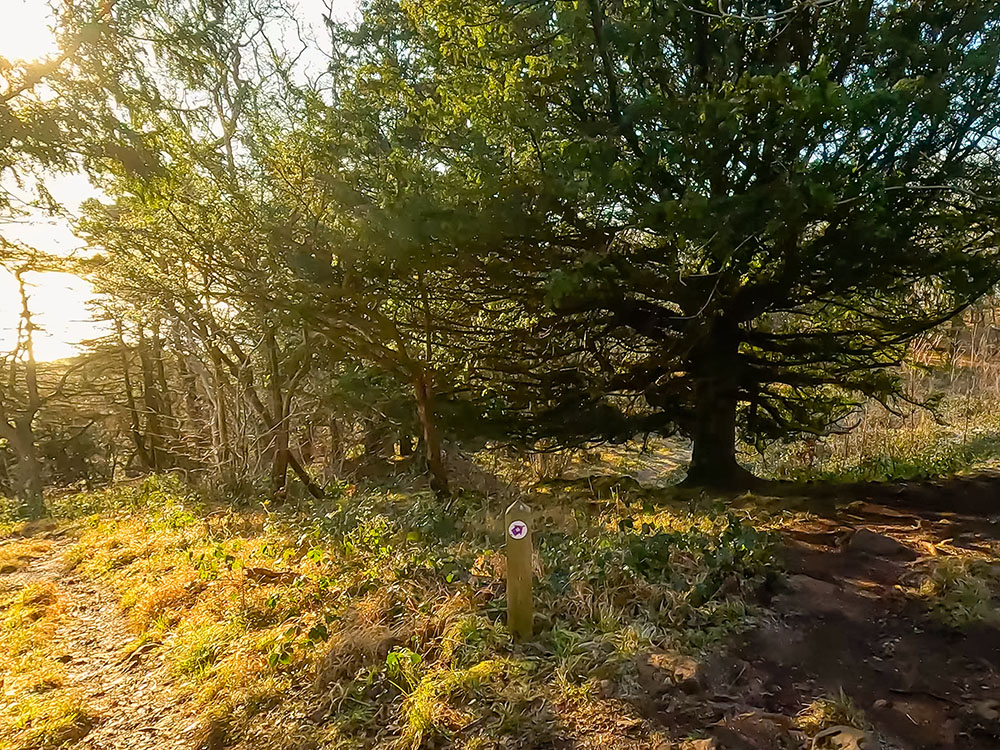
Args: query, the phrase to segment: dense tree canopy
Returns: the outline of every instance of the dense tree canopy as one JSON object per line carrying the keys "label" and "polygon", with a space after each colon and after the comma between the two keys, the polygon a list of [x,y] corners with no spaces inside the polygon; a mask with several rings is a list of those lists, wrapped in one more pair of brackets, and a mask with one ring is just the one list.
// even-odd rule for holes
{"label": "dense tree canopy", "polygon": [[413,461],[414,441],[440,495],[449,492],[447,445],[516,444],[527,448],[680,433],[694,440],[690,482],[736,484],[749,479],[736,460],[738,439],[751,446],[830,429],[861,401],[904,399],[897,368],[914,336],[948,320],[991,290],[1000,278],[998,159],[1000,7],[958,0],[691,3],[608,0],[464,3],[444,0],[366,2],[359,23],[328,22],[324,43],[302,37],[293,8],[277,0],[122,0],[59,6],[65,55],[38,68],[7,65],[0,114],[18,126],[4,127],[3,168],[87,168],[105,194],[88,205],[77,230],[100,255],[89,267],[114,334],[94,346],[110,411],[100,413],[109,444],[126,444],[128,469],[198,471],[233,483],[263,478],[283,497],[289,468],[318,496],[320,479],[374,460]]}
{"label": "dense tree canopy", "polygon": [[[436,2],[372,5],[358,37],[354,97],[388,102],[393,116],[369,121],[390,153],[423,155],[428,188],[432,209],[403,211],[411,226],[421,217],[428,244],[453,248],[458,266],[466,255],[501,267],[489,276],[497,294],[518,300],[536,318],[510,343],[518,375],[495,383],[512,405],[531,409],[537,432],[588,438],[622,438],[643,431],[682,431],[695,440],[691,480],[729,482],[741,478],[733,453],[736,429],[751,443],[828,428],[861,396],[884,400],[900,393],[892,369],[915,335],[951,317],[989,290],[998,278],[996,189],[1000,10],[975,2],[739,3],[720,13],[715,6],[590,0],[582,3],[475,4]],[[451,216],[473,210],[483,221],[461,228]]]}

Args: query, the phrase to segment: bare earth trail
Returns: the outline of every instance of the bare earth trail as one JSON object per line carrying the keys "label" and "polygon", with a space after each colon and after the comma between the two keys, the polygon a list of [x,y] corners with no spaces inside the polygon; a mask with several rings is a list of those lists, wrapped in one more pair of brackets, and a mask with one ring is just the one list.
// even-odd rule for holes
{"label": "bare earth trail", "polygon": [[[786,579],[770,604],[770,620],[735,644],[718,658],[700,666],[685,690],[658,691],[666,681],[651,659],[640,665],[640,677],[650,698],[640,707],[645,715],[680,730],[707,731],[715,747],[724,750],[766,750],[804,746],[789,730],[797,712],[816,698],[846,696],[864,713],[876,736],[863,744],[821,744],[816,747],[898,750],[994,750],[1000,747],[1000,628],[980,623],[959,632],[932,619],[923,604],[907,594],[924,565],[958,549],[1000,561],[1000,475],[933,482],[817,488],[805,502],[810,514],[785,530]],[[998,601],[996,586],[1000,566],[994,563],[994,602]]]}
{"label": "bare earth trail", "polygon": [[154,649],[139,649],[128,656],[125,649],[134,637],[113,593],[71,571],[65,555],[73,540],[57,532],[41,532],[54,540],[50,552],[32,560],[22,570],[0,576],[0,588],[19,588],[33,583],[52,582],[57,588],[66,611],[51,643],[52,652],[60,654],[65,668],[65,688],[78,690],[84,698],[84,703],[96,719],[86,735],[70,745],[81,750],[140,750],[147,748],[170,750],[190,747],[179,706],[171,699],[170,677]]}

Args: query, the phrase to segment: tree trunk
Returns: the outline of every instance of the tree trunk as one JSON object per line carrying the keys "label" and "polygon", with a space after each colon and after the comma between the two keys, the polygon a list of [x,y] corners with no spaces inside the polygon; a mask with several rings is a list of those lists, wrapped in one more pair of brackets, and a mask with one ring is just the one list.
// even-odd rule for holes
{"label": "tree trunk", "polygon": [[42,468],[35,442],[30,418],[17,419],[16,436],[11,445],[14,450],[16,461],[14,476],[15,493],[19,501],[21,515],[31,519],[41,518],[45,513],[43,497]]}
{"label": "tree trunk", "polygon": [[742,489],[752,485],[756,478],[736,461],[736,421],[739,398],[739,379],[738,339],[735,331],[728,331],[721,322],[716,321],[701,350],[697,355],[695,394],[695,417],[690,433],[693,443],[692,455],[684,485],[725,489]]}
{"label": "tree trunk", "polygon": [[36,363],[33,342],[34,323],[30,310],[22,268],[15,275],[18,282],[21,302],[21,331],[23,336],[18,343],[24,347],[25,381],[27,402],[22,414],[11,421],[7,419],[6,408],[2,410],[3,433],[9,440],[14,451],[17,465],[15,471],[15,487],[22,515],[34,519],[42,517],[45,512],[43,497],[42,469],[33,431],[33,423],[44,403],[39,391]]}
{"label": "tree trunk", "polygon": [[197,389],[198,377],[194,371],[189,367],[186,354],[181,351],[178,337],[175,344],[176,352],[176,364],[184,398],[184,437],[183,442],[186,448],[188,463],[194,466],[203,466],[211,449],[210,445],[211,441],[206,437],[205,420]]}
{"label": "tree trunk", "polygon": [[289,466],[304,484],[307,490],[314,498],[323,499],[324,495],[324,491],[312,478],[292,452],[288,450],[287,455],[287,462]]}
{"label": "tree trunk", "polygon": [[162,422],[165,437],[169,438],[170,444],[176,445],[180,438],[179,421],[175,415],[172,400],[172,389],[167,378],[163,346],[159,333],[159,326],[157,322],[152,329],[151,338],[151,349],[154,368],[154,375],[161,413],[164,418]]}
{"label": "tree trunk", "polygon": [[426,369],[420,368],[414,377],[414,385],[419,417],[423,434],[423,443],[429,472],[431,476],[430,483],[431,488],[439,498],[446,498],[450,495],[447,472],[443,460],[440,441],[436,426],[434,414],[434,401],[433,387]]}
{"label": "tree trunk", "polygon": [[136,450],[136,454],[145,469],[153,469],[152,463],[145,448],[145,439],[142,433],[139,415],[132,382],[128,350],[124,341],[121,320],[115,319],[115,327],[117,335],[119,355],[121,363],[129,422],[130,435]]}
{"label": "tree trunk", "polygon": [[285,409],[283,373],[280,366],[277,343],[272,329],[268,328],[265,339],[269,369],[270,412],[272,417],[271,432],[271,448],[272,452],[271,481],[274,492],[280,498],[284,496],[289,459],[289,435],[288,420]]}
{"label": "tree trunk", "polygon": [[225,483],[231,480],[232,454],[230,448],[230,441],[225,386],[225,379],[221,367],[215,361],[214,374],[214,396],[213,437],[216,448],[216,462],[220,476]]}
{"label": "tree trunk", "polygon": [[707,381],[698,384],[696,395],[696,422],[692,431],[693,446],[691,459],[684,485],[709,487],[723,489],[739,489],[749,487],[754,481],[754,476],[736,461],[736,424],[737,398],[734,392],[726,393],[717,388],[715,383]]}
{"label": "tree trunk", "polygon": [[335,417],[331,417],[329,423],[329,443],[324,474],[327,482],[339,477],[343,469],[344,457],[343,441],[339,422]]}
{"label": "tree trunk", "polygon": [[153,366],[144,332],[140,329],[138,348],[143,384],[143,401],[146,418],[146,445],[151,467],[155,471],[160,471],[166,468],[166,461],[163,449],[163,431],[161,423],[161,401],[156,387]]}

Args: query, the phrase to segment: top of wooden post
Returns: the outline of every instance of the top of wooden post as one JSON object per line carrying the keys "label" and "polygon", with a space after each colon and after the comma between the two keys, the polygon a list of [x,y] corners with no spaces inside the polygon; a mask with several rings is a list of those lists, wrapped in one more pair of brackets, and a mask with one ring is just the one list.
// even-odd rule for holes
{"label": "top of wooden post", "polygon": [[530,513],[532,508],[518,498],[508,506],[505,512],[505,516],[508,516],[513,513]]}

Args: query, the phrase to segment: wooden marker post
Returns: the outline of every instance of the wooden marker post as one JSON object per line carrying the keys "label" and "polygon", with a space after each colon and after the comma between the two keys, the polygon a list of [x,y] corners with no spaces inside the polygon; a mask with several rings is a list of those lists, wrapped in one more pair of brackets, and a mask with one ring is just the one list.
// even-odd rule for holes
{"label": "wooden marker post", "polygon": [[506,509],[504,520],[506,534],[506,552],[508,627],[516,640],[522,641],[531,640],[533,625],[532,577],[532,556],[531,511],[530,507],[518,499]]}

